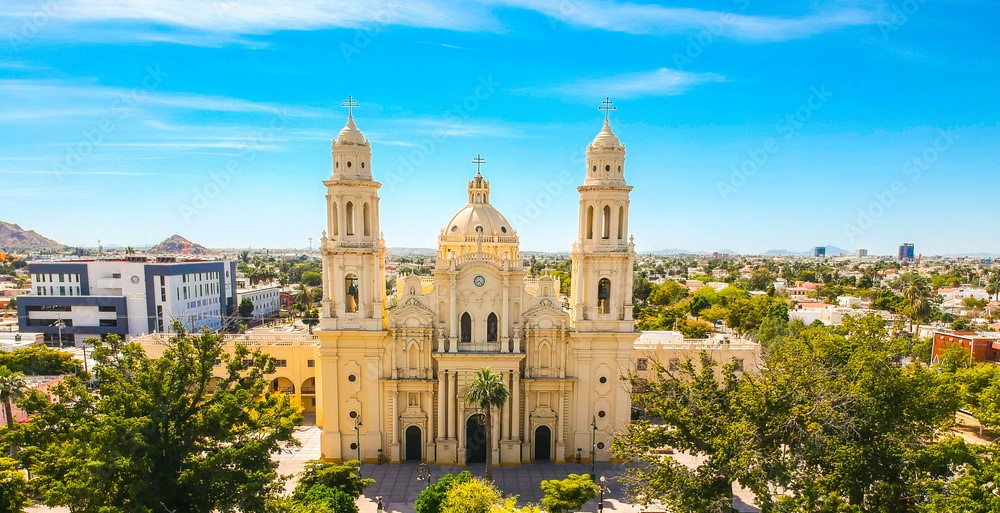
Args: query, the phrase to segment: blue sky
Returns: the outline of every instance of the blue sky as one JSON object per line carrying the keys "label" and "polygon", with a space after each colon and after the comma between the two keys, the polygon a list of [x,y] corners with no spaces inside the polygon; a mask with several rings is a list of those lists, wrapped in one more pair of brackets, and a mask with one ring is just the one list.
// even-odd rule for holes
{"label": "blue sky", "polygon": [[257,1],[87,0],[10,1],[0,7],[0,218],[73,245],[154,243],[175,232],[215,247],[305,247],[325,226],[323,180],[330,175],[330,142],[346,120],[340,102],[350,94],[359,100],[355,121],[373,144],[375,177],[382,182],[382,229],[389,246],[434,247],[441,228],[464,203],[474,155],[484,155],[494,204],[513,222],[524,250],[567,251],[576,234],[576,187],[584,178],[584,147],[601,128],[600,100],[614,99],[613,127],[628,149],[626,177],[633,186],[630,227],[640,251],[674,248],[752,252],[828,244],[889,255],[905,240],[925,254],[1000,252],[1000,231],[994,214],[1000,174],[1000,34],[996,29],[1000,6],[987,0],[917,0],[804,2],[692,1],[662,4],[600,0],[514,0],[367,2]]}

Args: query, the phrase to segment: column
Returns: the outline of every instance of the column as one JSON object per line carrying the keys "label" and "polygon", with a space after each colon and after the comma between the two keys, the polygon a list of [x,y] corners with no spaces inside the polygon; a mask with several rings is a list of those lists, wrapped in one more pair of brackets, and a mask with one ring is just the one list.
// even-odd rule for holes
{"label": "column", "polygon": [[452,430],[454,429],[455,421],[455,409],[453,403],[454,391],[453,381],[447,370],[445,372],[445,379],[447,383],[446,402],[447,400],[447,421],[444,432],[445,438],[451,438]]}
{"label": "column", "polygon": [[449,317],[450,331],[450,345],[449,352],[453,353],[457,352],[459,316],[457,312],[457,292],[456,275],[451,273],[450,280],[450,308],[451,308]]}
{"label": "column", "polygon": [[502,300],[502,315],[499,320],[500,326],[499,340],[501,344],[501,353],[509,353],[508,324],[510,320],[509,307],[509,279],[506,275],[503,277]]}
{"label": "column", "polygon": [[565,393],[560,386],[558,405],[559,405],[559,409],[557,413],[557,418],[556,451],[553,459],[558,462],[562,462],[565,458],[564,441],[564,431],[565,413]]}
{"label": "column", "polygon": [[515,372],[513,379],[512,410],[512,431],[511,435],[512,439],[521,437],[515,435],[519,425],[520,409],[520,393],[519,372]]}
{"label": "column", "polygon": [[446,379],[447,371],[439,371],[438,376],[438,407],[436,439],[446,438],[444,431],[446,426],[445,422],[446,422],[445,416],[446,412],[445,400],[446,394]]}

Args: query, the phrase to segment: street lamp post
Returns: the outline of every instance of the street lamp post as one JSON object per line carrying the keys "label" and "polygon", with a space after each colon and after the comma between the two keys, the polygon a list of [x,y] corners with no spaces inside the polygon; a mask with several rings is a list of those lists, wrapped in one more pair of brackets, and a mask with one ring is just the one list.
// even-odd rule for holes
{"label": "street lamp post", "polygon": [[599,488],[599,501],[597,507],[598,513],[603,513],[604,503],[604,495],[606,483],[606,477],[602,475],[599,480],[600,481]]}
{"label": "street lamp post", "polygon": [[64,321],[60,317],[52,324],[57,327],[58,333],[58,347],[62,348],[62,329],[65,325]]}
{"label": "street lamp post", "polygon": [[361,456],[360,433],[360,428],[362,425],[360,414],[355,418],[355,423],[354,430],[356,431],[357,439],[356,443],[357,457],[359,463],[358,470],[359,476],[361,475],[362,463]]}
{"label": "street lamp post", "polygon": [[592,480],[595,479],[596,471],[595,472],[596,450],[596,432],[597,434],[596,416],[594,416],[592,422],[592,436],[591,459],[591,476]]}

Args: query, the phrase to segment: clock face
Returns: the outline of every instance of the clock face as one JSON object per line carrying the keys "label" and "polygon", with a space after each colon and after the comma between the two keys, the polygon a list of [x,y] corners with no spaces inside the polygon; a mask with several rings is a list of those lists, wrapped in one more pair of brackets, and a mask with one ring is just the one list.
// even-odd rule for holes
{"label": "clock face", "polygon": [[140,282],[140,278],[137,276],[132,276],[131,278],[131,282],[134,284],[138,284]]}
{"label": "clock face", "polygon": [[485,283],[485,278],[482,276],[476,276],[474,279],[474,284],[478,287],[482,287]]}

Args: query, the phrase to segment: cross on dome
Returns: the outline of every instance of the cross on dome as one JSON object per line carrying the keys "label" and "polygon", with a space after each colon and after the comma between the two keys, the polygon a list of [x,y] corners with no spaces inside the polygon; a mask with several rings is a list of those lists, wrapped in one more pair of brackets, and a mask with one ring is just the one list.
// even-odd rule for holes
{"label": "cross on dome", "polygon": [[354,107],[359,107],[359,103],[353,99],[353,96],[349,95],[348,99],[344,100],[342,103],[342,107],[348,108],[349,112],[349,117],[352,117]]}
{"label": "cross on dome", "polygon": [[608,96],[602,103],[602,106],[599,106],[597,109],[605,111],[605,121],[607,122],[609,119],[609,115],[610,111],[614,111],[618,108],[612,106],[613,103]]}
{"label": "cross on dome", "polygon": [[481,165],[486,164],[486,160],[481,157],[481,155],[477,154],[478,155],[474,158],[472,162],[477,165],[477,176],[481,176]]}

